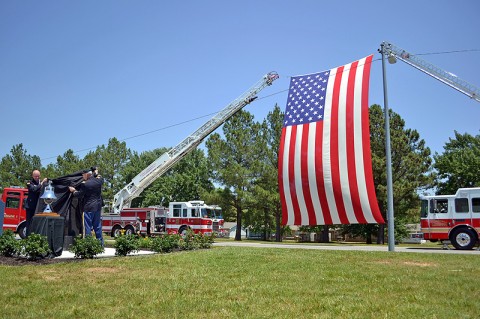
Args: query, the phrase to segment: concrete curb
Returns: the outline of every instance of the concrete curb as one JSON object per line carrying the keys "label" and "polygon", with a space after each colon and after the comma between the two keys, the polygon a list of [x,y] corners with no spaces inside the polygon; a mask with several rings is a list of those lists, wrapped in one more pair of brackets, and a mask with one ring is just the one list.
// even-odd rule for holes
{"label": "concrete curb", "polygon": [[[96,258],[101,258],[116,257],[115,254],[115,249],[106,247],[105,252],[96,256]],[[54,258],[61,259],[74,259],[75,257],[74,253],[67,251],[64,250],[61,256],[56,257]],[[153,254],[156,252],[150,251],[140,250],[140,251],[133,253],[132,253],[127,256],[144,255]]]}

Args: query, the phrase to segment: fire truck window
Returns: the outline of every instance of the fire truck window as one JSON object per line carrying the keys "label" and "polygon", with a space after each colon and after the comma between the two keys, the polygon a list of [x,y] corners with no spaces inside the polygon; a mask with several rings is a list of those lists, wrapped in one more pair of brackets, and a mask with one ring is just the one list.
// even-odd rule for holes
{"label": "fire truck window", "polygon": [[7,198],[5,205],[6,208],[15,208],[15,209],[19,208],[20,200],[19,198]]}
{"label": "fire truck window", "polygon": [[183,210],[183,217],[187,217],[188,215],[188,211],[185,207]]}
{"label": "fire truck window", "polygon": [[437,199],[436,202],[435,213],[447,213],[448,211],[448,200],[446,199]]}
{"label": "fire truck window", "polygon": [[191,210],[191,216],[194,217],[198,217],[198,214],[196,209],[194,208],[192,209]]}
{"label": "fire truck window", "polygon": [[474,212],[478,212],[476,213],[480,212],[480,198],[472,198],[472,211]]}
{"label": "fire truck window", "polygon": [[173,205],[173,217],[180,217],[181,211],[181,205]]}
{"label": "fire truck window", "polygon": [[[427,217],[428,213],[428,201],[426,200],[422,200],[421,203],[421,210],[420,214],[422,218],[423,218]],[[218,218],[223,218],[221,217],[220,217]]]}
{"label": "fire truck window", "polygon": [[458,213],[469,213],[468,200],[467,198],[458,198],[456,199],[455,200],[455,212]]}

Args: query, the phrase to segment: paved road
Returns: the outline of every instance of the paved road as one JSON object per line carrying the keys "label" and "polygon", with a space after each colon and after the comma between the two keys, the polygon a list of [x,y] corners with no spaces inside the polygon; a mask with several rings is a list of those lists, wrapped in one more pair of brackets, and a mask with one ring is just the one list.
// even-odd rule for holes
{"label": "paved road", "polygon": [[[388,245],[354,245],[344,244],[340,245],[318,244],[314,245],[302,244],[278,244],[270,242],[261,243],[255,242],[251,242],[247,240],[240,241],[242,242],[235,241],[221,242],[217,242],[212,245],[217,246],[240,247],[274,248],[287,248],[300,249],[323,250],[345,250],[368,251],[383,251],[388,252]],[[395,247],[393,252],[418,253],[439,253],[480,255],[480,250],[477,249],[473,250],[456,250],[450,246],[451,249],[433,248],[422,248],[420,244],[418,247]]]}

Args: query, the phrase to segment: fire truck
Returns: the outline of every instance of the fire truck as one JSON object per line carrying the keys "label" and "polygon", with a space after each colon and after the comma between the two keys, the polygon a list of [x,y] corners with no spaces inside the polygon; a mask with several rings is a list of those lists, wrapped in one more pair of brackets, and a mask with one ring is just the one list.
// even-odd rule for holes
{"label": "fire truck", "polygon": [[223,218],[219,207],[206,205],[203,201],[173,202],[169,203],[168,209],[161,207],[135,208],[130,207],[132,200],[137,197],[142,191],[195,148],[212,132],[245,106],[257,99],[257,95],[261,90],[270,85],[280,76],[275,72],[270,72],[262,77],[256,84],[224,108],[193,133],[167,152],[162,155],[142,171],[128,184],[115,195],[110,211],[102,216],[103,220],[102,225],[104,231],[116,237],[120,232],[131,233],[139,233],[149,235],[165,233],[184,233],[189,229],[195,232],[208,234],[215,232],[218,236],[223,236]]}
{"label": "fire truck", "polygon": [[133,208],[126,208],[122,210],[120,214],[110,214],[102,216],[103,220],[103,231],[115,238],[119,236],[122,232],[126,234],[137,234],[147,236],[165,234],[185,234],[189,229],[196,233],[201,233],[205,235],[210,235],[214,232],[217,236],[224,237],[224,231],[223,229],[224,221],[219,209],[215,206],[206,205],[203,201],[189,201],[187,202],[170,202],[168,209],[161,207]]}
{"label": "fire truck", "polygon": [[[459,188],[456,195],[438,196],[427,196],[422,200],[421,213],[421,233],[425,239],[432,241],[442,241],[445,245],[450,241],[455,248],[464,250],[471,249],[479,242],[480,216],[480,208],[479,204],[480,192],[480,188]],[[480,89],[450,72],[444,70],[420,58],[418,55],[412,54],[401,48],[387,42],[383,42],[380,52],[386,55],[390,64],[394,64],[399,60],[412,67],[447,85],[477,102],[480,102]],[[387,190],[387,195],[389,204],[388,210],[393,214],[393,190]],[[393,217],[389,221],[389,227],[393,227]]]}
{"label": "fire truck", "polygon": [[456,249],[463,250],[469,250],[479,243],[480,225],[480,187],[475,188],[462,188],[458,189],[455,195],[446,195],[426,196],[421,199],[421,231],[425,239],[434,242],[440,241],[445,244],[451,243]]}
{"label": "fire truck", "polygon": [[24,188],[16,187],[7,187],[9,188],[4,188],[1,199],[5,205],[4,210],[4,214],[3,229],[9,229],[19,234],[21,238],[26,238],[26,215],[25,204],[27,197],[28,193],[28,189]]}

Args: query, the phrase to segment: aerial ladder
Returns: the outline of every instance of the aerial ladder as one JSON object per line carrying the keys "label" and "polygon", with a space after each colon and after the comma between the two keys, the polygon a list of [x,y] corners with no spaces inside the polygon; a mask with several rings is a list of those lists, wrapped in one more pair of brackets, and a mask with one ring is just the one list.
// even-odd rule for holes
{"label": "aerial ladder", "polygon": [[473,85],[459,78],[455,75],[439,68],[432,64],[423,60],[416,55],[408,52],[407,51],[387,42],[383,42],[381,46],[385,53],[389,62],[391,63],[395,63],[395,58],[400,60],[409,65],[421,71],[460,92],[466,95],[472,99],[480,103],[480,90]]}
{"label": "aerial ladder", "polygon": [[244,107],[257,99],[257,95],[261,90],[270,85],[280,76],[275,72],[270,72],[247,91],[233,101],[209,120],[193,133],[186,138],[177,145],[162,155],[132,179],[133,180],[115,195],[112,208],[114,214],[119,214],[123,208],[129,208],[133,199],[139,196],[141,192],[169,169],[191,151],[197,147],[203,140],[206,137],[227,120]]}

